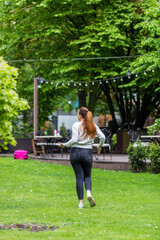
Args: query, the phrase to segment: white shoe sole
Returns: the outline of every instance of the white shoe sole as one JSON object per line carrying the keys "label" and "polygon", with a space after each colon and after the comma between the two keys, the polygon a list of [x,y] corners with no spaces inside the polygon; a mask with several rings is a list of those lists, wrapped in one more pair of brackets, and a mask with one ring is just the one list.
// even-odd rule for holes
{"label": "white shoe sole", "polygon": [[87,198],[89,202],[91,207],[94,207],[96,204],[92,196],[90,196]]}
{"label": "white shoe sole", "polygon": [[79,209],[83,209],[84,207],[84,203],[83,205],[79,205],[78,207]]}

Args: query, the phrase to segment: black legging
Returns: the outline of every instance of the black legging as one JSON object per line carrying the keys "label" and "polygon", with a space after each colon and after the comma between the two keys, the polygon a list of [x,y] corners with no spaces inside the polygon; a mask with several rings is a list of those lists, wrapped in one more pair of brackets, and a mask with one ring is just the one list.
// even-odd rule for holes
{"label": "black legging", "polygon": [[87,190],[91,190],[92,183],[91,182],[91,177],[92,161],[93,163],[92,156],[92,149],[88,149],[82,148],[72,147],[70,157],[71,164],[74,170],[76,178],[76,187],[77,193],[79,200],[82,199],[83,199],[83,180],[84,182],[86,191]]}

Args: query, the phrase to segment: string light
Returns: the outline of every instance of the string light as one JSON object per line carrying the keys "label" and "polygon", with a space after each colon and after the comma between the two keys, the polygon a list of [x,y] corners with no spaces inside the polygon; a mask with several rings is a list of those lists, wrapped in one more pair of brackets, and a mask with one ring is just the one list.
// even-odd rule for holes
{"label": "string light", "polygon": [[[136,76],[134,77],[138,77],[139,74],[142,73],[146,75],[148,73],[144,70],[138,73],[134,74],[131,73],[129,69],[127,73],[127,74],[122,76],[118,76],[114,78],[103,79],[99,80],[97,79],[93,81],[93,80],[89,82],[93,85],[95,85],[95,83],[97,83],[101,84],[105,81],[106,83],[110,83],[108,82],[111,81],[116,82],[117,79],[120,79],[121,83],[122,82],[124,78],[128,77],[129,80],[133,74],[134,75]],[[67,85],[70,86],[72,84],[75,86],[80,85],[78,86],[82,86],[83,83],[87,88],[88,84],[87,82],[74,82],[73,84],[72,82],[64,83],[63,81],[61,85],[63,86]],[[48,85],[48,79],[47,82],[44,78],[44,80]],[[57,82],[55,86],[57,87],[59,83],[58,84]],[[152,73],[153,72],[156,70],[152,69]],[[51,84],[53,84],[53,81],[49,80],[51,81]]]}

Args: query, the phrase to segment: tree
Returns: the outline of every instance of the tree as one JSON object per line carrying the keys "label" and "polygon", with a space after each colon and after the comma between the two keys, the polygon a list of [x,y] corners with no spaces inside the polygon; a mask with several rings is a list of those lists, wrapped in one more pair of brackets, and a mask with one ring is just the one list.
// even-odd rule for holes
{"label": "tree", "polygon": [[[108,1],[102,0],[75,0],[77,1],[63,0],[59,1],[41,0],[34,2],[30,0],[26,1],[18,0],[10,1],[4,1],[0,6],[2,10],[1,12],[2,34],[0,38],[1,44],[0,51],[4,54],[7,59],[46,59],[84,57],[104,57],[108,56],[113,58],[107,59],[76,61],[31,62],[27,63],[23,60],[15,64],[28,72],[27,79],[23,71],[20,71],[20,80],[24,79],[23,85],[26,97],[29,90],[33,90],[33,76],[41,76],[47,79],[53,80],[53,84],[49,84],[39,90],[39,120],[44,120],[59,104],[64,97],[70,93],[75,92],[76,87],[79,101],[79,106],[87,106],[94,113],[97,107],[96,105],[99,101],[99,97],[103,91],[106,97],[106,105],[111,113],[114,121],[115,131],[117,130],[117,125],[115,113],[119,112],[122,119],[123,126],[129,127],[135,122],[135,128],[139,127],[142,128],[149,113],[156,107],[159,102],[157,98],[158,93],[154,95],[154,89],[157,89],[157,83],[151,81],[152,74],[142,74],[135,78],[132,74],[131,78],[124,77],[122,82],[117,76],[126,75],[130,67],[131,73],[138,73],[145,68],[145,63],[140,68],[141,60],[138,64],[138,58],[123,58],[116,59],[115,56],[124,56],[129,57],[132,55],[143,54],[145,47],[141,46],[144,38],[149,31],[143,29],[147,20],[146,10],[150,7],[156,7],[156,0],[154,6],[152,1],[142,1],[112,0]],[[150,88],[145,87],[147,82],[152,82]],[[108,82],[103,79],[112,78]],[[32,70],[30,75],[28,69]],[[134,65],[137,64],[136,71]],[[33,102],[32,98],[29,99]]]}
{"label": "tree", "polygon": [[16,81],[18,74],[18,72],[16,68],[9,66],[1,57],[0,60],[0,93],[1,91],[0,100],[0,137],[1,141],[0,146],[2,148],[7,149],[6,145],[9,144],[15,145],[17,143],[12,135],[12,123],[13,119],[17,116],[19,111],[23,111],[29,107],[27,101],[23,99],[20,99],[15,89],[17,84]]}

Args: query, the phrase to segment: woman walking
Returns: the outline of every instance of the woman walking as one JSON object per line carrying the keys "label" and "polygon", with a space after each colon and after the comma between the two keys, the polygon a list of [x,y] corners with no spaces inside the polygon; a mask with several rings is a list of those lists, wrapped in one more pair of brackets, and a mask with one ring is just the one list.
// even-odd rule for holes
{"label": "woman walking", "polygon": [[94,139],[96,135],[100,138],[100,140],[98,148],[98,154],[100,154],[100,151],[103,144],[105,140],[105,136],[104,135],[96,124],[94,123],[92,114],[87,108],[83,107],[81,107],[78,111],[78,118],[79,122],[75,122],[72,127],[72,139],[65,143],[60,143],[60,147],[64,148],[65,147],[71,147],[70,160],[72,166],[74,170],[76,178],[76,188],[79,201],[79,207],[81,210],[84,206],[83,197],[84,194],[83,189],[83,183],[84,181],[86,191],[87,193],[87,198],[89,202],[91,207],[94,207],[96,204],[91,194],[91,189],[92,185],[91,178],[91,172],[93,159],[92,158],[92,144],[94,143]]}

